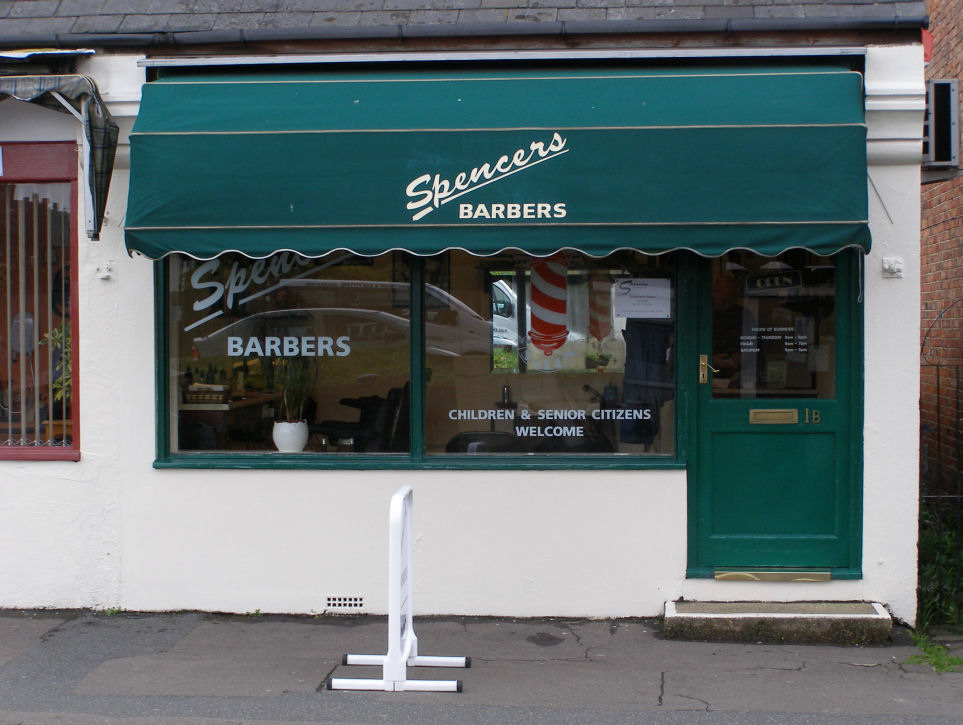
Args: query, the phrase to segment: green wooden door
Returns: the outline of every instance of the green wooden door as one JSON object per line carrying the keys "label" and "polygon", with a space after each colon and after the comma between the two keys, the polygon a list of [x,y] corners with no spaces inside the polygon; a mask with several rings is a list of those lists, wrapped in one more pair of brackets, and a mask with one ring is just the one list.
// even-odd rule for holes
{"label": "green wooden door", "polygon": [[695,452],[690,488],[689,576],[709,576],[724,571],[757,570],[829,571],[836,577],[858,577],[860,546],[860,451],[854,434],[861,419],[860,335],[856,255],[847,252],[823,258],[799,249],[772,259],[738,251],[702,264],[699,321],[696,397]]}

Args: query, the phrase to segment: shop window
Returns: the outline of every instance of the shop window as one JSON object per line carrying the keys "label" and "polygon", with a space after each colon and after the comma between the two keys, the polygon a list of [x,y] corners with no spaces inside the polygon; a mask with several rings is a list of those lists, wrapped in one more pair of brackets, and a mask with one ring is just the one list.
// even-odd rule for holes
{"label": "shop window", "polygon": [[236,452],[275,451],[274,422],[305,422],[303,450],[319,453],[401,453],[409,451],[408,413],[410,384],[411,297],[408,268],[387,254],[371,259],[342,253],[315,260],[284,251],[262,261],[229,254],[204,262],[176,255],[170,262],[169,352],[171,379],[171,448],[173,452],[206,451]]}
{"label": "shop window", "polygon": [[170,454],[275,455],[280,448],[274,436],[277,421],[305,421],[295,450],[316,461],[372,457],[428,466],[441,457],[489,456],[557,460],[559,456],[674,455],[674,294],[672,259],[623,252],[601,260],[570,252],[543,258],[508,252],[486,258],[455,251],[423,259],[396,251],[371,258],[340,252],[313,259],[283,251],[261,261],[230,253],[205,262],[174,254],[167,262],[168,437]]}
{"label": "shop window", "polygon": [[[675,388],[672,265],[669,259],[624,252],[600,260],[569,251],[538,259],[520,253],[481,258],[452,251],[450,267],[453,271],[447,290],[452,299],[470,307],[474,319],[461,324],[462,355],[426,355],[426,446],[428,454],[509,454],[530,456],[640,454],[673,455]],[[448,328],[434,324],[428,310],[428,344]],[[490,319],[481,318],[479,312],[490,312]]]}
{"label": "shop window", "polygon": [[[74,284],[72,257],[72,185],[68,182],[58,183],[0,183],[0,291],[0,458],[75,458],[76,375],[72,361],[74,329],[71,319],[71,289]],[[48,145],[44,154],[63,154],[63,146]],[[67,165],[76,163],[71,148],[67,148]],[[15,175],[17,169],[10,163],[6,177]],[[12,162],[18,156],[11,152],[6,155]]]}

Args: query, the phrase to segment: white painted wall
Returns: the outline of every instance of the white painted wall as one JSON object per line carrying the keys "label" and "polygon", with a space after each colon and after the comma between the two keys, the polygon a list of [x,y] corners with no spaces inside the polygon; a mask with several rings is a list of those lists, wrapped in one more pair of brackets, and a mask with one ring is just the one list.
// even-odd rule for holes
{"label": "white painted wall", "polygon": [[[407,482],[415,489],[414,527],[416,611],[422,613],[533,615],[623,615],[658,612],[666,595],[663,584],[685,569],[685,478],[680,472],[644,474],[617,472],[601,486],[597,475],[582,473],[469,472],[455,476],[448,472],[346,472],[164,471],[138,477],[125,494],[123,550],[124,606],[134,608],[195,608],[238,611],[323,611],[327,596],[364,596],[366,611],[385,612],[387,605],[387,513],[391,494]],[[675,519],[675,531],[666,532],[666,519]]]}
{"label": "white painted wall", "polygon": [[0,142],[69,141],[78,140],[78,124],[74,117],[65,113],[58,113],[34,104],[21,102],[8,98],[0,103]]}
{"label": "white painted wall", "polygon": [[[686,475],[684,471],[475,471],[463,472],[154,470],[155,431],[153,265],[149,260],[128,258],[122,240],[129,156],[122,145],[101,242],[81,240],[79,358],[82,458],[79,463],[0,462],[0,607],[118,607],[149,610],[190,609],[237,611],[320,612],[328,597],[364,597],[366,612],[386,611],[387,515],[390,495],[404,483],[415,488],[415,612],[452,614],[642,616],[660,614],[663,601],[680,597],[711,599],[874,599],[887,603],[898,617],[912,623],[915,613],[918,380],[919,96],[922,92],[922,57],[918,48],[873,48],[868,55],[873,250],[866,269],[865,579],[824,584],[750,584],[684,579],[686,548]],[[133,56],[113,56],[84,62],[126,132],[135,112],[143,75]],[[881,279],[879,259],[884,255],[902,256],[907,268],[902,279]],[[6,127],[5,104],[0,104],[0,130]],[[110,278],[99,278],[109,264]]]}
{"label": "white painted wall", "polygon": [[[55,462],[0,461],[0,607],[111,607],[119,602],[120,525],[117,477],[110,472],[117,467],[118,449],[96,451],[96,423],[84,409],[83,426],[90,425],[92,449],[85,445],[83,462]],[[72,115],[9,99],[0,104],[0,141],[80,141],[81,125]],[[89,311],[91,290],[84,282],[86,275],[81,271],[80,304],[80,368],[85,376],[78,392],[82,400],[87,396],[87,374],[98,364],[90,358],[92,327]],[[82,240],[80,251],[81,270],[88,266],[92,244]],[[83,219],[79,219],[79,236],[85,240]],[[131,61],[127,63],[128,72],[137,70]]]}
{"label": "white painted wall", "polygon": [[[910,624],[915,623],[919,485],[920,213],[920,166],[922,125],[925,100],[922,46],[905,48],[871,48],[867,58],[867,104],[871,227],[874,248],[866,260],[866,310],[864,467],[865,473],[864,508],[865,525],[863,570],[866,596],[887,603],[893,613]],[[882,264],[883,257],[898,258],[905,265],[902,278],[883,278]]]}

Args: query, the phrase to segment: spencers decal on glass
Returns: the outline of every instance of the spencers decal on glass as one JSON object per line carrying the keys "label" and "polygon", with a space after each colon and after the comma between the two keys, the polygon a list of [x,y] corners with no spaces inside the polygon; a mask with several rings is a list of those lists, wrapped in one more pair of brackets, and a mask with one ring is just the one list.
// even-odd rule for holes
{"label": "spencers decal on glass", "polygon": [[[220,316],[237,305],[243,305],[275,290],[287,281],[307,277],[329,265],[289,252],[283,252],[264,259],[252,260],[248,262],[234,261],[225,282],[218,281],[215,276],[222,263],[221,257],[201,263],[189,278],[193,291],[209,291],[207,296],[192,303],[193,312],[202,312],[220,304],[220,308],[193,322],[183,329],[188,331]],[[258,287],[255,291],[242,297],[252,284]],[[298,273],[290,274],[300,267]]]}
{"label": "spencers decal on glass", "polygon": [[[406,187],[406,194],[409,200],[406,205],[407,210],[415,212],[412,217],[412,221],[418,221],[440,207],[473,191],[560,156],[568,152],[567,140],[556,131],[549,142],[536,140],[510,154],[501,155],[495,162],[486,162],[468,171],[458,172],[453,180],[444,178],[438,173],[425,173],[414,178]],[[459,204],[458,219],[504,219],[539,220],[564,218],[567,212],[565,203],[537,201],[528,203]]]}

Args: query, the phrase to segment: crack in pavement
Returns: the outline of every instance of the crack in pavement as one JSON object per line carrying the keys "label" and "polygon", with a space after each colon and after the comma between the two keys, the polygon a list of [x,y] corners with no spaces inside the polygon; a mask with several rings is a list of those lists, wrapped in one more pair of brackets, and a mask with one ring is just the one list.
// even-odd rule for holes
{"label": "crack in pavement", "polygon": [[804,661],[797,666],[792,667],[790,666],[768,666],[752,667],[746,668],[746,672],[759,671],[774,671],[797,672],[805,671],[808,667]]}
{"label": "crack in pavement", "polygon": [[683,699],[692,701],[697,702],[703,705],[705,712],[711,712],[712,708],[708,702],[699,698],[684,695],[680,694],[675,695],[675,696]]}
{"label": "crack in pavement", "polygon": [[331,679],[334,673],[340,665],[340,663],[332,666],[330,670],[323,676],[319,685],[315,690],[315,692],[322,693],[326,691],[325,686],[329,679]]}
{"label": "crack in pavement", "polygon": [[[666,690],[666,675],[670,673],[664,670],[660,674],[659,689],[659,693],[657,698],[656,707],[661,708],[665,706]],[[705,712],[712,712],[713,710],[709,702],[700,698],[679,693],[669,693],[674,697],[701,703]]]}

